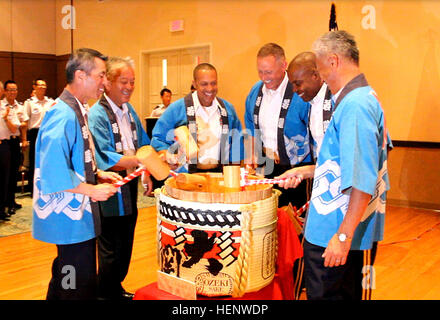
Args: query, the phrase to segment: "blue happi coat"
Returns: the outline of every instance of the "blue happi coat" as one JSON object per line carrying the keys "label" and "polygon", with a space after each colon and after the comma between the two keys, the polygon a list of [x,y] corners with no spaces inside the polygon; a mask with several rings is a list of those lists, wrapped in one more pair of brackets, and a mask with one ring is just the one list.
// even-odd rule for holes
{"label": "blue happi coat", "polygon": [[[94,140],[96,161],[99,169],[105,171],[114,166],[123,156],[122,152],[117,152],[116,144],[113,133],[112,125],[104,108],[98,100],[89,111],[88,120],[89,128]],[[119,188],[117,193],[104,202],[100,202],[101,211],[104,216],[119,216],[126,215],[126,212],[122,198],[121,188]],[[134,120],[136,127],[136,131],[138,148],[150,144],[150,140],[142,126],[141,122],[134,109],[133,106],[127,103],[128,110]],[[134,197],[137,195],[131,195]]]}
{"label": "blue happi coat", "polygon": [[384,113],[373,89],[368,85],[355,88],[345,95],[337,106],[325,134],[317,161],[314,177],[314,181],[310,205],[305,228],[305,237],[307,241],[319,246],[326,247],[332,236],[336,233],[347,211],[350,198],[352,187],[373,196],[357,228],[353,237],[351,249],[357,249],[366,250],[371,248],[373,242],[383,239],[386,192],[389,188],[389,182],[387,168],[387,148],[391,141],[386,130]]}
{"label": "blue happi coat", "polygon": [[[187,111],[183,97],[177,101],[169,105],[165,111],[161,116],[156,123],[152,133],[152,139],[151,144],[157,151],[166,150],[176,143],[177,143],[174,139],[174,129],[183,125],[188,125]],[[240,163],[244,156],[244,152],[241,121],[240,121],[233,106],[226,100],[222,99],[228,116],[229,136],[229,154],[228,158],[230,163]],[[181,172],[187,172],[189,167],[185,164],[176,171]],[[223,146],[219,148],[223,151]],[[217,99],[221,99],[218,96]]]}
{"label": "blue happi coat", "polygon": [[[284,136],[284,145],[289,162],[289,164],[293,166],[303,162],[306,163],[311,162],[312,159],[310,149],[308,126],[308,117],[310,105],[302,100],[296,93],[294,93],[290,103],[284,123],[283,138]],[[256,136],[254,121],[254,111],[259,91],[264,82],[258,81],[252,88],[246,99],[246,108],[244,117],[247,133],[254,137]],[[277,154],[281,154],[279,150]]]}
{"label": "blue happi coat", "polygon": [[54,244],[70,244],[82,242],[96,237],[89,196],[64,191],[77,187],[80,183],[85,182],[84,141],[79,122],[74,111],[64,101],[57,99],[56,103],[51,109],[47,111],[43,120],[36,140],[34,185],[32,234],[35,239]]}

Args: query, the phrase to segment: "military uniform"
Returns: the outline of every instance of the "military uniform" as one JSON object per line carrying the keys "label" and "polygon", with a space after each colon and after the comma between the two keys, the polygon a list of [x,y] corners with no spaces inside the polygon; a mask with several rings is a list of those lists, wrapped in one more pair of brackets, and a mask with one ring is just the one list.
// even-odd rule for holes
{"label": "military uniform", "polygon": [[1,102],[4,107],[10,106],[10,115],[18,120],[19,124],[15,132],[11,132],[9,141],[10,155],[10,173],[6,203],[9,211],[12,214],[15,210],[16,203],[15,200],[15,194],[17,186],[17,182],[19,171],[20,164],[22,163],[22,156],[20,144],[20,123],[27,121],[29,119],[27,115],[24,111],[23,105],[15,100],[13,104],[9,104],[5,97]]}
{"label": "military uniform", "polygon": [[31,196],[34,191],[32,187],[33,183],[35,160],[35,143],[42,120],[47,110],[55,104],[54,100],[45,96],[42,100],[40,100],[34,96],[25,101],[24,106],[24,110],[29,118],[28,129],[29,153],[29,159],[28,180],[30,188]]}
{"label": "military uniform", "polygon": [[10,180],[12,176],[11,173],[11,155],[10,142],[12,133],[7,126],[7,122],[10,122],[19,127],[20,123],[15,112],[12,110],[9,111],[8,116],[5,116],[7,105],[0,100],[0,116],[1,114],[0,123],[0,183],[0,220],[4,220],[9,216],[5,211],[5,209],[8,205],[7,201],[8,199]]}

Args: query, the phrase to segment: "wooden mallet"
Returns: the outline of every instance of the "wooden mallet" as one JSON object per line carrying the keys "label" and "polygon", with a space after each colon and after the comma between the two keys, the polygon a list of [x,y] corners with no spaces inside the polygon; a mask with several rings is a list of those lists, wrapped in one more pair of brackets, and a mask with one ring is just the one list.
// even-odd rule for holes
{"label": "wooden mallet", "polygon": [[142,147],[138,149],[136,155],[142,165],[147,171],[151,173],[156,180],[163,180],[167,178],[170,174],[170,169],[167,163],[162,160],[154,149],[154,148],[149,145]]}
{"label": "wooden mallet", "polygon": [[174,130],[174,134],[178,143],[185,153],[186,155],[187,160],[189,160],[197,157],[199,150],[197,144],[194,140],[188,129],[188,127],[184,125],[179,127]]}

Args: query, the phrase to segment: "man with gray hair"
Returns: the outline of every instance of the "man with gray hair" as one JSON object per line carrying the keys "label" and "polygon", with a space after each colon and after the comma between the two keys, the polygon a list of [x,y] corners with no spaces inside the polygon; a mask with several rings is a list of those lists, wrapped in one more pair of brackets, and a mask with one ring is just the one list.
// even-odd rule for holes
{"label": "man with gray hair", "polygon": [[[257,54],[257,69],[260,80],[252,88],[246,100],[246,108],[244,117],[246,129],[250,136],[246,144],[247,159],[246,160],[248,169],[254,169],[260,167],[266,177],[271,178],[280,174],[293,167],[311,163],[308,133],[308,122],[309,104],[305,102],[295,93],[286,73],[287,63],[283,48],[276,43],[268,43],[261,47]],[[300,209],[307,201],[307,181],[303,181],[296,190],[283,190],[279,200],[279,206],[284,206],[290,203]]]}
{"label": "man with gray hair", "polygon": [[359,51],[353,36],[345,31],[331,31],[320,37],[313,45],[318,72],[332,92],[334,105],[332,117],[326,131],[316,165],[292,169],[280,177],[292,178],[281,185],[294,188],[301,179],[315,177],[304,234],[305,240],[304,244],[305,282],[308,299],[352,299],[357,300],[370,298],[374,283],[367,280],[375,280],[372,267],[375,255],[374,244],[383,238],[386,191],[390,188],[387,170],[387,148],[391,143],[385,124],[385,116],[376,94],[367,82],[359,67]]}
{"label": "man with gray hair", "polygon": [[[106,73],[108,81],[105,85],[105,92],[97,103],[91,108],[89,116],[89,126],[95,143],[97,164],[99,169],[113,171],[124,177],[134,171],[140,164],[135,152],[141,147],[150,144],[150,140],[142,126],[138,116],[129,101],[135,87],[134,62],[129,58],[110,57],[106,64]],[[133,294],[125,291],[121,284],[128,272],[132,251],[135,229],[138,213],[137,203],[138,187],[138,179],[136,178],[118,189],[118,193],[104,202],[100,202],[101,213],[102,231],[98,239],[98,298],[115,300],[132,299]],[[150,177],[144,173],[142,180],[146,196],[152,192],[152,182]]]}
{"label": "man with gray hair", "polygon": [[57,255],[52,266],[52,274],[47,295],[47,300],[82,299],[96,299],[96,238],[100,233],[101,226],[98,201],[105,201],[118,190],[111,184],[123,178],[114,173],[97,170],[93,144],[87,123],[87,110],[84,106],[90,98],[97,99],[103,91],[103,86],[106,79],[105,72],[105,56],[93,49],[82,48],[74,51],[66,64],[67,85],[53,107],[47,111],[40,127],[36,142],[35,174],[33,200],[33,238],[57,245]]}

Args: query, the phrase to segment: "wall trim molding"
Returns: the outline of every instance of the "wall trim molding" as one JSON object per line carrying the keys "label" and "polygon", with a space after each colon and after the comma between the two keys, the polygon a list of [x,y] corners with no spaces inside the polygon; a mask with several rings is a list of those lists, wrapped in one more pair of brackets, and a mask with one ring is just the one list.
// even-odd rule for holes
{"label": "wall trim molding", "polygon": [[432,203],[421,202],[408,200],[394,199],[387,198],[387,205],[415,208],[422,209],[435,210],[440,212],[440,204]]}
{"label": "wall trim molding", "polygon": [[438,149],[440,149],[440,142],[436,142],[418,141],[414,141],[396,140],[392,140],[393,146],[396,147],[418,148]]}

